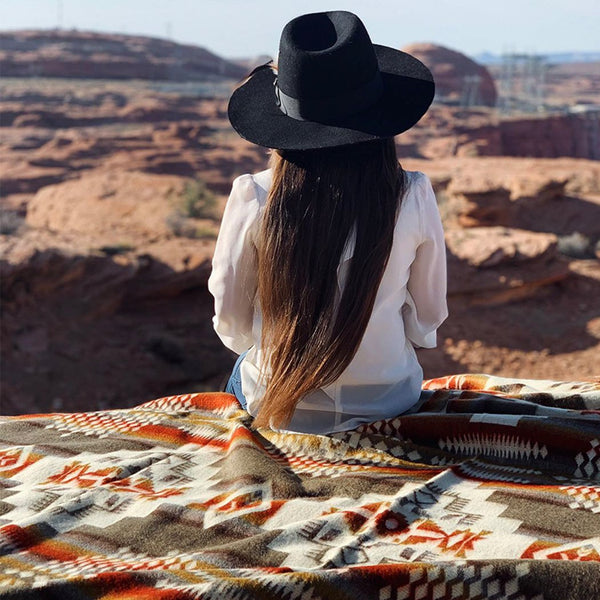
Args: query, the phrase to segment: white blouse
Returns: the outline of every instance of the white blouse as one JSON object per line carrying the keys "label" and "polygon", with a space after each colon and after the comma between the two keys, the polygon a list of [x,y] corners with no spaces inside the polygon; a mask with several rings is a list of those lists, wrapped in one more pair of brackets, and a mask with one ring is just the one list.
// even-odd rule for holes
{"label": "white blouse", "polygon": [[[446,300],[446,261],[443,228],[430,180],[420,172],[406,172],[407,184],[397,219],[391,253],[377,293],[373,310],[358,350],[349,365],[334,383],[309,394],[298,403],[287,430],[315,433],[327,433],[355,428],[360,424],[398,415],[410,409],[419,399],[423,375],[413,347],[433,348],[436,344],[436,330],[448,315]],[[271,170],[253,175],[242,175],[235,180],[224,213],[213,259],[213,270],[207,285],[215,300],[214,328],[224,345],[239,354],[249,349],[241,365],[242,390],[247,400],[249,413],[256,416],[264,390],[261,375],[264,354],[261,345],[261,313],[257,295],[257,245],[260,221],[271,181]],[[349,241],[343,254],[337,274],[339,289],[343,288],[349,262],[353,253],[353,240]]]}

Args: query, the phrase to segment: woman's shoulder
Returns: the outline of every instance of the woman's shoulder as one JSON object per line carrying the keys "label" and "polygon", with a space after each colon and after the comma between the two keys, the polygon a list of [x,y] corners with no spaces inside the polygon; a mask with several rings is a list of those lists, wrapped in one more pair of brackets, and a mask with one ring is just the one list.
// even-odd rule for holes
{"label": "woman's shoulder", "polygon": [[256,173],[251,176],[256,186],[266,195],[268,192],[271,184],[272,178],[272,169],[267,169],[257,173]]}
{"label": "woman's shoulder", "polygon": [[409,171],[405,170],[404,173],[406,178],[407,186],[407,190],[421,188],[426,187],[431,185],[430,179],[425,173],[418,171]]}
{"label": "woman's shoulder", "polygon": [[428,214],[431,212],[430,205],[437,205],[430,179],[427,175],[419,171],[404,171],[405,175],[405,183],[404,194],[400,206],[400,211],[397,225],[402,231],[402,235],[406,235],[407,229],[412,233],[423,231],[424,226],[428,219]]}
{"label": "woman's shoulder", "polygon": [[419,171],[405,171],[406,183],[403,202],[408,204],[412,203],[417,206],[419,211],[422,211],[424,207],[430,204],[437,204],[435,195],[431,181],[427,175]]}
{"label": "woman's shoulder", "polygon": [[423,173],[419,171],[404,171],[405,179],[404,194],[402,200],[402,205],[411,205],[416,208],[427,202],[433,195],[433,191],[430,179]]}
{"label": "woman's shoulder", "polygon": [[232,189],[231,198],[241,201],[250,202],[258,201],[258,205],[263,205],[266,199],[271,183],[271,169],[269,169],[253,174],[243,174],[234,179]]}

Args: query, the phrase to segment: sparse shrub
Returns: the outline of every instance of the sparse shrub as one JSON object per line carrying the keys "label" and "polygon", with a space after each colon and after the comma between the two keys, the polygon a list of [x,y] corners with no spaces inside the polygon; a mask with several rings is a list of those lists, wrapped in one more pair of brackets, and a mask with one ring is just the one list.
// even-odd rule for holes
{"label": "sparse shrub", "polygon": [[167,225],[174,235],[194,239],[216,239],[216,231],[210,226],[196,223],[195,219],[215,220],[219,219],[218,210],[218,203],[216,195],[208,189],[202,180],[194,179],[186,183],[182,191],[175,196],[171,194],[174,206],[174,210],[168,216],[166,220]]}
{"label": "sparse shrub", "polygon": [[99,248],[100,251],[110,256],[122,254],[129,252],[135,249],[135,247],[129,244],[125,243],[121,243],[117,244],[111,245],[106,245]]}
{"label": "sparse shrub", "polygon": [[24,227],[25,223],[25,218],[15,211],[0,210],[0,234],[9,235],[16,235],[20,233]]}
{"label": "sparse shrub", "polygon": [[175,236],[182,237],[194,238],[196,227],[190,220],[177,211],[174,211],[167,216],[166,221],[167,225]]}
{"label": "sparse shrub", "polygon": [[466,201],[462,198],[451,193],[445,188],[440,186],[438,189],[435,189],[435,194],[441,218],[444,225],[456,225],[459,221],[460,215],[465,213],[466,209]]}
{"label": "sparse shrub", "polygon": [[218,217],[217,212],[217,198],[214,193],[210,191],[202,180],[198,179],[194,179],[186,183],[182,192],[176,203],[176,208],[183,216],[192,218],[215,219]]}
{"label": "sparse shrub", "polygon": [[198,239],[217,239],[217,231],[210,227],[202,226],[203,225],[196,227],[195,238]]}
{"label": "sparse shrub", "polygon": [[575,231],[574,233],[559,237],[557,248],[560,253],[569,257],[579,259],[594,258],[594,250],[590,239],[585,235]]}

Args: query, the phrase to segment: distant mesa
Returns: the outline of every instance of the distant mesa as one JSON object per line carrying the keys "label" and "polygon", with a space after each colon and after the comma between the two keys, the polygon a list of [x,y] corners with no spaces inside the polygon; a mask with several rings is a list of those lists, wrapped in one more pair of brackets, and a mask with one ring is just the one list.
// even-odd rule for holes
{"label": "distant mesa", "polygon": [[266,55],[260,55],[255,57],[245,58],[234,58],[229,60],[236,64],[242,66],[248,74],[254,69],[259,66],[266,64],[274,60],[272,56]]}
{"label": "distant mesa", "polygon": [[247,71],[244,67],[222,58],[201,47],[176,43],[168,40],[150,37],[65,30],[24,30],[0,32],[0,71],[3,77],[46,77],[112,79],[141,79],[183,81],[210,81],[242,78]]}
{"label": "distant mesa", "polygon": [[416,43],[401,49],[421,60],[432,72],[436,85],[436,99],[451,104],[470,106],[496,106],[497,93],[493,78],[485,67],[479,64],[460,52],[441,46],[428,43]]}

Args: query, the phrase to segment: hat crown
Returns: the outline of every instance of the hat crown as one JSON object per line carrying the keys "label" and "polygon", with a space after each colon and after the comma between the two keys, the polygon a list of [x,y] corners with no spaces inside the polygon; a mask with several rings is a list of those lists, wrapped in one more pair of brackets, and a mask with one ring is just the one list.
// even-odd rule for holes
{"label": "hat crown", "polygon": [[228,105],[229,119],[235,130],[244,138],[265,147],[292,150],[308,150],[349,145],[395,136],[416,124],[433,101],[435,87],[431,73],[418,59],[394,48],[373,44],[363,24],[356,15],[342,10],[300,16],[288,23],[282,32],[277,70],[266,64],[254,70],[245,82],[234,91]]}
{"label": "hat crown", "polygon": [[351,13],[342,11],[314,13],[298,17],[287,24],[282,33],[279,52],[278,67],[278,86],[286,94],[297,99],[324,98],[338,96],[341,92],[353,90],[372,80],[378,71],[378,64],[374,49],[369,36],[363,24],[357,16]]}

